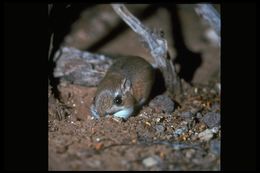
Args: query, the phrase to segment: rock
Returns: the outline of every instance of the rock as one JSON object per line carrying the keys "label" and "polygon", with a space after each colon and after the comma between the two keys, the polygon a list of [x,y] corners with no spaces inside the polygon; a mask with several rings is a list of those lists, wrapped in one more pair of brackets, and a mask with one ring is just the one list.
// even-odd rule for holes
{"label": "rock", "polygon": [[97,143],[95,146],[96,151],[97,150],[100,150],[103,146],[105,144],[101,143]]}
{"label": "rock", "polygon": [[154,99],[150,101],[149,106],[154,108],[157,112],[162,112],[169,113],[169,114],[173,112],[175,108],[175,104],[174,103],[168,96],[164,95],[159,95],[158,97],[157,95]]}
{"label": "rock", "polygon": [[187,112],[183,112],[179,115],[183,118],[191,118],[193,114],[191,113],[193,112],[188,111]]}
{"label": "rock", "polygon": [[214,133],[217,134],[219,131],[219,127],[214,127],[210,130]]}
{"label": "rock", "polygon": [[188,131],[187,127],[181,127],[183,128],[176,129],[173,134],[175,138],[176,137],[177,137]]}
{"label": "rock", "polygon": [[142,163],[145,167],[151,167],[157,165],[161,162],[161,160],[159,156],[151,156],[153,157],[148,157],[143,160]]}
{"label": "rock", "polygon": [[155,128],[157,133],[163,133],[165,131],[165,127],[162,125],[156,125]]}
{"label": "rock", "polygon": [[162,117],[159,117],[154,120],[158,123],[161,122],[166,118]]}
{"label": "rock", "polygon": [[221,155],[220,154],[220,149],[221,145],[220,147],[220,141],[218,140],[212,140],[210,143],[210,152],[216,155],[217,156]]}
{"label": "rock", "polygon": [[215,88],[217,89],[218,93],[221,93],[221,84],[220,83],[216,83]]}
{"label": "rock", "polygon": [[212,130],[208,129],[205,130],[198,134],[198,136],[200,139],[200,140],[204,141],[208,141],[213,137],[213,133]]}
{"label": "rock", "polygon": [[203,121],[209,128],[212,128],[219,125],[220,123],[220,114],[218,113],[211,112],[207,113],[205,116],[204,114]]}
{"label": "rock", "polygon": [[196,118],[201,119],[202,117],[202,115],[199,111],[196,115]]}
{"label": "rock", "polygon": [[112,58],[101,54],[93,54],[85,51],[81,51],[75,48],[66,47],[62,47],[56,52],[54,56],[54,60],[56,64],[56,66],[53,73],[54,77],[60,78],[61,81],[68,83],[72,83],[84,86],[97,86],[104,76],[105,73],[112,63],[113,63]]}

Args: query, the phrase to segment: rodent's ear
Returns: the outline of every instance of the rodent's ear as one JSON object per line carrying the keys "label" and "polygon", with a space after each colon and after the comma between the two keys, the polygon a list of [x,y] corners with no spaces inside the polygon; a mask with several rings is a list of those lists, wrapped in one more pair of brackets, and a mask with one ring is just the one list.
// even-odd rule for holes
{"label": "rodent's ear", "polygon": [[121,90],[123,93],[130,92],[131,92],[131,81],[129,79],[125,78],[122,82],[121,86]]}

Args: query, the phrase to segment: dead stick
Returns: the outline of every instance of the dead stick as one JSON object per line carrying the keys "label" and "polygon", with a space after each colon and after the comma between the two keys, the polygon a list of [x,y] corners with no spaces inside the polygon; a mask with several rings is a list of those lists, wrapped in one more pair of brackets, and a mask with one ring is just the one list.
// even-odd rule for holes
{"label": "dead stick", "polygon": [[147,43],[149,50],[156,63],[156,68],[160,69],[164,77],[167,90],[170,94],[174,96],[176,95],[180,95],[182,91],[181,83],[179,77],[178,77],[171,59],[170,58],[168,52],[167,41],[158,34],[153,32],[147,27],[142,24],[135,16],[131,14],[125,6],[126,5],[120,4],[112,4],[112,7],[117,14],[125,21],[132,30],[141,36],[143,40]]}
{"label": "dead stick", "polygon": [[195,12],[205,21],[212,27],[218,36],[219,37],[218,42],[220,47],[221,33],[221,26],[220,15],[211,4],[196,4],[195,8]]}

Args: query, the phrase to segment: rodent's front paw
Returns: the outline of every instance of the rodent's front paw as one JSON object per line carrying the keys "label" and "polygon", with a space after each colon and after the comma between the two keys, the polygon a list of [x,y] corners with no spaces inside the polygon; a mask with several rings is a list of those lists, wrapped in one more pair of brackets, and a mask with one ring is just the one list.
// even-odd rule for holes
{"label": "rodent's front paw", "polygon": [[90,108],[91,110],[91,114],[94,118],[99,119],[100,117],[97,112],[96,108],[93,103]]}

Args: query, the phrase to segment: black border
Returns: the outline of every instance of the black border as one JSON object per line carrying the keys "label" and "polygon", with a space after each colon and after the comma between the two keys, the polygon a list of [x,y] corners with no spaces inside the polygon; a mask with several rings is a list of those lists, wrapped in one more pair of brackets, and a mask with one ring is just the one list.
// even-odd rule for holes
{"label": "black border", "polygon": [[221,148],[222,150],[222,158],[221,163],[223,170],[256,170],[256,101],[256,22],[256,4],[252,3],[238,3],[240,4],[223,3],[221,8],[222,22],[222,33],[221,78],[222,87],[221,106],[222,138]]}
{"label": "black border", "polygon": [[4,168],[7,170],[47,170],[48,168],[48,111],[48,97],[47,93],[48,89],[47,72],[47,59],[48,55],[47,42],[47,5],[38,3],[4,3],[4,90]]}
{"label": "black border", "polygon": [[[48,53],[48,24],[47,3],[36,3],[32,4],[26,3],[4,3],[4,91],[4,169],[9,170],[48,170],[48,123],[47,110],[48,100],[47,95],[48,85],[47,81],[48,67],[47,55]],[[221,73],[222,93],[221,99],[222,131],[222,141],[221,148],[222,152],[221,167],[222,170],[256,170],[256,164],[256,84],[256,3],[246,3],[233,4],[221,3],[222,33]]]}

